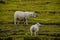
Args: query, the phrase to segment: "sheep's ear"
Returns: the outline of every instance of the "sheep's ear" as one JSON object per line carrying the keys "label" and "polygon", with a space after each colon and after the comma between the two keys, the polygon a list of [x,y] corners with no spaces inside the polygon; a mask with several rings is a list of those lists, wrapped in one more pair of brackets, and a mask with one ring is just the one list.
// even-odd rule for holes
{"label": "sheep's ear", "polygon": [[41,23],[36,23],[39,24]]}
{"label": "sheep's ear", "polygon": [[38,22],[37,22],[37,23],[41,24]]}
{"label": "sheep's ear", "polygon": [[40,21],[39,24],[42,24]]}

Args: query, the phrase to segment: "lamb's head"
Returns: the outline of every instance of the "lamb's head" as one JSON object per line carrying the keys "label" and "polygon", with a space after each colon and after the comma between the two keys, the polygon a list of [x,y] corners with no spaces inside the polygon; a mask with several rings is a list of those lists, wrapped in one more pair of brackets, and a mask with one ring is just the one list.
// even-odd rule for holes
{"label": "lamb's head", "polygon": [[36,24],[39,26],[42,24],[38,23]]}

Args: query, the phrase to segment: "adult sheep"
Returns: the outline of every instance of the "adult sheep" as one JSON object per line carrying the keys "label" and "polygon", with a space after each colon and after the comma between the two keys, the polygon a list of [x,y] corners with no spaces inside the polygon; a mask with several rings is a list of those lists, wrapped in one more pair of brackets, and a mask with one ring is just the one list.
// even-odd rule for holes
{"label": "adult sheep", "polygon": [[38,23],[36,24],[31,26],[30,28],[31,36],[34,34],[36,36],[37,35],[39,30],[39,26],[40,26],[42,25]]}
{"label": "adult sheep", "polygon": [[31,17],[36,17],[35,13],[33,12],[29,12],[25,11],[27,12],[20,11],[16,11],[14,15],[14,24],[16,24],[17,20],[19,25],[19,20],[25,20],[24,24],[25,22],[27,26],[28,24],[28,19]]}

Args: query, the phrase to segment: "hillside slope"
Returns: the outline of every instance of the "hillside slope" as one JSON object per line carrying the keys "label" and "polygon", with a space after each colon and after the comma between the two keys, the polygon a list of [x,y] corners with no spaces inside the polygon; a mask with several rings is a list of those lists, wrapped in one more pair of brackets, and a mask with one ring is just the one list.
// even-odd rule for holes
{"label": "hillside slope", "polygon": [[[59,19],[60,21],[60,2],[59,4],[60,0],[0,0],[0,22],[13,22],[13,18],[14,12],[18,10],[21,11],[32,11],[36,12],[34,11],[38,12],[36,13],[38,17],[34,19],[35,18],[31,18],[30,20],[35,22],[39,22],[37,21],[42,22],[47,22],[45,23],[49,22],[56,23],[60,23]],[[57,20],[56,21],[56,19],[57,19]]]}

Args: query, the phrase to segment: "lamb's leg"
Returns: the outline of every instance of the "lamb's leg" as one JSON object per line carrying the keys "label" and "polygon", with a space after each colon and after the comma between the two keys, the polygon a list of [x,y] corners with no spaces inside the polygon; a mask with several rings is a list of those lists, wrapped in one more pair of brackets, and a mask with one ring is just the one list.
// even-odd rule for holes
{"label": "lamb's leg", "polygon": [[34,32],[35,37],[36,36],[36,32]]}
{"label": "lamb's leg", "polygon": [[31,31],[31,37],[33,33]]}
{"label": "lamb's leg", "polygon": [[38,32],[36,32],[36,35],[38,35]]}

